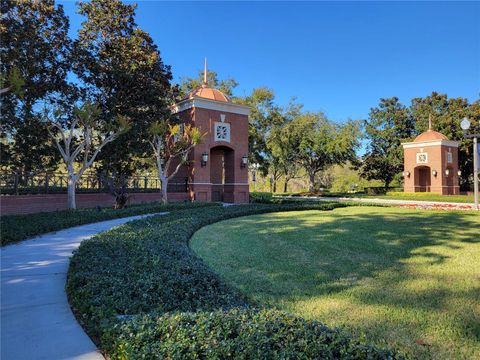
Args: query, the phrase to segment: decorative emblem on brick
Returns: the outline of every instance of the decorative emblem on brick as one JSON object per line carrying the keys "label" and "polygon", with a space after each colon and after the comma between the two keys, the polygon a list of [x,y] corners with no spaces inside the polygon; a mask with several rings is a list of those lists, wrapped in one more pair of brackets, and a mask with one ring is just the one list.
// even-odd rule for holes
{"label": "decorative emblem on brick", "polygon": [[223,141],[230,142],[230,124],[226,123],[215,123],[215,141]]}
{"label": "decorative emblem on brick", "polygon": [[416,156],[416,163],[419,164],[424,164],[428,163],[428,153],[417,153]]}

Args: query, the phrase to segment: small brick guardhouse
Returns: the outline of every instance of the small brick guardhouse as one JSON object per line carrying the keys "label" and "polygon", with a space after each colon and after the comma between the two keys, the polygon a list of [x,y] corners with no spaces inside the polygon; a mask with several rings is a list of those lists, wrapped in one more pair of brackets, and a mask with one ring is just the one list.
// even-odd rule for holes
{"label": "small brick guardhouse", "polygon": [[248,156],[248,116],[251,112],[249,107],[233,103],[228,97],[220,91],[209,86],[207,80],[207,68],[205,60],[204,80],[202,86],[189,94],[174,106],[173,111],[181,122],[200,128],[201,133],[205,133],[202,142],[193,149],[190,155],[189,164],[182,167],[176,177],[178,179],[187,179],[189,199],[195,201],[220,201],[230,203],[247,203],[249,199],[248,170],[247,162]]}
{"label": "small brick guardhouse", "polygon": [[404,155],[404,192],[431,192],[446,195],[452,195],[459,194],[458,151],[458,142],[448,140],[447,137],[440,133],[432,130],[432,117],[429,116],[429,129],[418,136],[413,142],[403,143]]}

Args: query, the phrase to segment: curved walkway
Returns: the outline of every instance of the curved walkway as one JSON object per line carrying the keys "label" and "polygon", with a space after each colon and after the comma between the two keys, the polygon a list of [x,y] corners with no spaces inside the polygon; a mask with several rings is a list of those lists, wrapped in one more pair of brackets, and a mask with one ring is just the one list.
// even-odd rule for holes
{"label": "curved walkway", "polygon": [[69,263],[69,258],[82,241],[98,233],[133,220],[166,213],[158,213],[117,219],[80,226],[43,235],[26,241],[1,248],[1,304],[0,308],[1,330],[1,359],[6,360],[39,359],[104,359],[96,347],[77,322],[69,306],[65,290],[66,277]]}

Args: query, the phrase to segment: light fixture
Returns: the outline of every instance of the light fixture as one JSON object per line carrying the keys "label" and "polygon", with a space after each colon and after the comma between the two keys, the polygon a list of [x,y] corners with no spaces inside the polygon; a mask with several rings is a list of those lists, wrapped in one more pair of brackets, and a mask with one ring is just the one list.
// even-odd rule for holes
{"label": "light fixture", "polygon": [[436,170],[432,170],[432,174],[435,178],[437,175],[437,171]]}
{"label": "light fixture", "polygon": [[457,173],[458,176],[460,177],[462,173],[461,170],[458,170]]}
{"label": "light fixture", "polygon": [[253,163],[252,166],[252,180],[254,183],[254,189],[255,191],[256,176],[256,172],[259,167],[259,164],[257,163]]}
{"label": "light fixture", "polygon": [[448,169],[445,170],[445,175],[448,177],[450,174],[450,170]]}
{"label": "light fixture", "polygon": [[408,179],[410,176],[410,172],[409,171],[405,171],[402,173],[403,177],[407,177]]}
{"label": "light fixture", "polygon": [[463,129],[461,130],[467,131],[470,127],[470,122],[467,117],[464,117],[460,124],[460,127]]}
{"label": "light fixture", "polygon": [[208,153],[204,152],[201,157],[201,167],[205,167],[208,161],[208,155],[209,157]]}
{"label": "light fixture", "polygon": [[240,166],[242,167],[240,168],[245,168],[247,166],[248,162],[248,156],[246,155],[244,155],[241,160]]}

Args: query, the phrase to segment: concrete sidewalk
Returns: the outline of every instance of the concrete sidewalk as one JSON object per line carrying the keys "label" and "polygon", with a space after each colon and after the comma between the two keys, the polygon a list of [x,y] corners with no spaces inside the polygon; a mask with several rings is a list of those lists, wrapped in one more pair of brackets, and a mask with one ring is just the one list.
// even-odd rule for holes
{"label": "concrete sidewalk", "polygon": [[130,221],[158,214],[149,214],[105,221],[76,227],[40,236],[26,241],[1,248],[1,304],[0,308],[1,332],[1,360],[44,359],[104,359],[96,347],[77,322],[69,306],[65,290],[66,276],[69,263],[69,258],[82,241],[94,235]]}
{"label": "concrete sidewalk", "polygon": [[277,198],[282,198],[300,200],[330,201],[349,202],[356,202],[377,204],[400,205],[406,205],[432,207],[439,207],[443,206],[448,207],[474,210],[474,203],[443,202],[435,201],[410,200],[396,199],[367,198],[343,197],[303,197],[281,196],[274,196]]}

